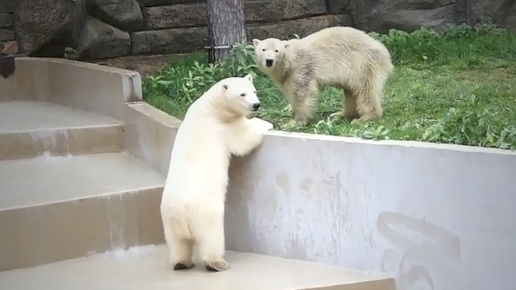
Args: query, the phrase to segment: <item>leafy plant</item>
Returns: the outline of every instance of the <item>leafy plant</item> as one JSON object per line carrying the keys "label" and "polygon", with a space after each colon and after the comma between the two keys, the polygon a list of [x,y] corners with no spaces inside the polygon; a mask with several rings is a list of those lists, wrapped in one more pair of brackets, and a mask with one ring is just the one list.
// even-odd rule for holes
{"label": "leafy plant", "polygon": [[425,131],[422,137],[423,141],[437,142],[488,147],[495,147],[505,149],[516,148],[516,126],[513,124],[506,124],[495,109],[487,107],[480,102],[478,98],[472,96],[468,101],[468,106],[457,108],[453,107],[449,109],[445,116],[427,129]]}
{"label": "leafy plant", "polygon": [[256,74],[257,67],[254,61],[254,50],[253,45],[245,43],[241,43],[236,45],[231,49],[227,58],[222,65],[222,69],[224,69],[226,73],[225,77],[234,76],[243,76],[250,72],[255,78]]}
{"label": "leafy plant", "polygon": [[367,139],[380,140],[389,139],[388,135],[390,131],[387,129],[382,125],[381,125],[377,127],[366,127],[364,131],[362,133],[362,138]]}

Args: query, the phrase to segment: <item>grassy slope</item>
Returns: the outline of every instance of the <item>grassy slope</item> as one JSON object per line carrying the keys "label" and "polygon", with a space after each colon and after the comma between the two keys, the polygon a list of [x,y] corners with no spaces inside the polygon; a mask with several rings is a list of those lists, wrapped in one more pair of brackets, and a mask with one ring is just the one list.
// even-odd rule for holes
{"label": "grassy slope", "polygon": [[320,93],[317,112],[312,120],[306,127],[294,126],[286,107],[288,103],[271,81],[254,67],[250,48],[237,50],[228,63],[214,67],[206,63],[206,56],[202,53],[195,53],[171,64],[156,74],[144,79],[144,99],[151,104],[181,119],[191,102],[216,81],[224,77],[252,72],[256,75],[255,82],[263,107],[258,116],[270,121],[279,129],[290,131],[381,139],[416,140],[503,148],[516,147],[516,35],[487,26],[468,27],[459,26],[440,34],[422,29],[409,34],[394,30],[388,35],[373,35],[388,46],[396,68],[385,87],[384,115],[381,119],[362,125],[352,124],[348,121],[328,118],[330,113],[340,110],[343,104],[341,91],[328,87]]}

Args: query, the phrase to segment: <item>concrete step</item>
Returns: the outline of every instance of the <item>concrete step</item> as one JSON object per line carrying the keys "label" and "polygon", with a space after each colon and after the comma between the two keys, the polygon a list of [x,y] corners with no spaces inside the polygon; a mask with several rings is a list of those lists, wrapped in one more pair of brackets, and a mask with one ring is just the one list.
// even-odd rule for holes
{"label": "concrete step", "polygon": [[20,101],[10,101],[8,102],[0,102],[0,160],[8,160],[32,157],[46,153],[52,155],[80,154],[89,153],[120,152],[124,146],[123,123],[115,119],[88,112],[76,110],[50,103],[44,102]]}
{"label": "concrete step", "polygon": [[84,256],[89,252],[102,251],[117,248],[125,248],[136,245],[159,243],[163,241],[159,210],[159,206],[165,178],[141,162],[125,152],[114,153],[92,154],[73,156],[42,156],[30,159],[0,161],[0,271],[25,267]]}
{"label": "concrete step", "polygon": [[12,290],[17,289],[36,289],[115,290],[145,289],[150,290],[190,289],[201,290],[273,290],[300,289],[395,290],[394,281],[384,274],[364,272],[356,270],[254,254],[241,253],[228,251],[226,256],[232,267],[227,271],[218,273],[205,271],[199,262],[194,269],[182,271],[172,271],[167,262],[168,251],[164,245],[131,248],[127,251],[117,251],[30,268],[10,271],[0,273],[0,289]]}

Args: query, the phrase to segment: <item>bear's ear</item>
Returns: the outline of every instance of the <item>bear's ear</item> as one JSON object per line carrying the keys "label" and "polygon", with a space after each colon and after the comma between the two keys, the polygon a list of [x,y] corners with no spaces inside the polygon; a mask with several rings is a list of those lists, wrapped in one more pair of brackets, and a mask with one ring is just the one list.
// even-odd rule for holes
{"label": "bear's ear", "polygon": [[253,46],[256,47],[257,47],[260,42],[261,41],[257,39],[253,39],[252,42],[253,42]]}
{"label": "bear's ear", "polygon": [[247,74],[247,75],[243,77],[251,82],[253,82],[253,78],[252,74]]}

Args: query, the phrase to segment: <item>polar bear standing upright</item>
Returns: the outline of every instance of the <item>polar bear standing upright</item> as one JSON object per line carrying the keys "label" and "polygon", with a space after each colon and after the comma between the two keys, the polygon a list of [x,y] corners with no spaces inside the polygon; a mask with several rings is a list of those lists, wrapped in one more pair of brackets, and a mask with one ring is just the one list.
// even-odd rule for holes
{"label": "polar bear standing upright", "polygon": [[207,270],[222,271],[229,268],[229,264],[224,258],[225,249],[224,220],[225,199],[228,182],[228,168],[231,155],[243,156],[259,146],[265,133],[274,127],[271,123],[257,118],[247,119],[246,114],[259,109],[260,105],[253,82],[252,74],[244,77],[235,77],[223,79],[214,85],[190,106],[178,130],[171,155],[169,169],[165,185],[160,208],[166,242],[170,253],[170,261],[175,271],[195,267],[192,258],[194,245],[196,245],[200,256]]}
{"label": "polar bear standing upright", "polygon": [[381,99],[384,85],[393,68],[389,52],[383,44],[368,35],[364,32],[350,27],[332,27],[323,29],[301,39],[283,40],[272,38],[263,40],[253,39],[253,44],[256,55],[256,62],[259,69],[270,77],[287,98],[292,108],[293,117],[297,122],[302,124],[306,123],[313,113],[319,89],[324,86],[330,86],[341,88],[344,93],[345,106],[343,111],[331,114],[331,116],[343,116],[363,122],[378,118],[382,115]]}

